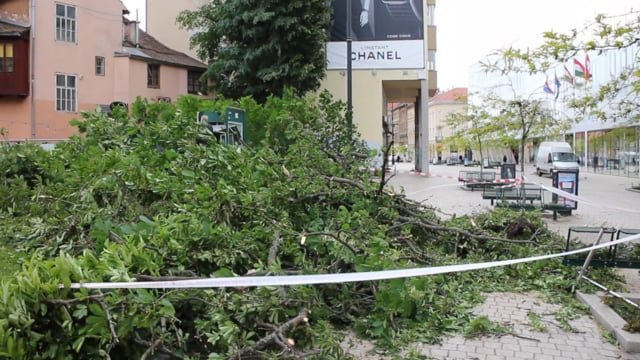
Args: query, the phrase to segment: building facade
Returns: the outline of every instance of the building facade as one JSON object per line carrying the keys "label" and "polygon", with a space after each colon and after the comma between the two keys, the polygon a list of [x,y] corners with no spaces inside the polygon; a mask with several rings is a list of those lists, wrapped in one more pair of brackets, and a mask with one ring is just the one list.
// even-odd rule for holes
{"label": "building facade", "polygon": [[429,120],[430,132],[429,142],[431,149],[432,159],[441,162],[448,158],[453,154],[466,156],[461,153],[466,149],[452,148],[445,144],[445,139],[453,135],[451,128],[447,124],[447,120],[450,115],[458,113],[464,115],[467,111],[467,101],[468,97],[467,88],[454,88],[437,94],[429,100]]}
{"label": "building facade", "polygon": [[[544,134],[535,134],[530,144],[526,146],[524,157],[525,161],[533,163],[538,144],[544,140],[565,141],[569,143],[580,160],[583,171],[596,171],[616,175],[638,177],[640,172],[640,124],[633,120],[639,116],[637,109],[623,117],[616,115],[616,103],[623,99],[635,102],[638,96],[630,90],[620,92],[616,99],[599,104],[599,110],[611,115],[604,121],[594,115],[576,113],[569,105],[571,101],[586,95],[596,95],[599,89],[618,77],[622,73],[637,66],[640,44],[637,42],[625,48],[605,50],[601,52],[580,53],[565,64],[559,64],[542,74],[516,74],[508,76],[484,72],[478,64],[470,68],[470,103],[478,104],[482,103],[482,96],[491,92],[504,98],[512,99],[516,97],[540,100],[555,119],[569,123],[562,135],[549,137]],[[587,72],[587,76],[577,64],[578,62]]]}
{"label": "building facade", "polygon": [[190,79],[204,72],[205,64],[170,49],[137,28],[137,23],[122,19],[127,12],[121,1],[72,0],[64,3],[47,0],[9,0],[0,3],[0,126],[3,130],[5,140],[14,141],[32,140],[43,142],[54,142],[65,139],[74,134],[77,130],[69,124],[70,120],[81,117],[81,112],[93,110],[100,106],[106,109],[113,103],[129,104],[138,97],[156,99],[173,99],[189,90]]}
{"label": "building facade", "polygon": [[[384,122],[388,120],[387,104],[394,103],[413,104],[418,124],[423,124],[423,131],[414,131],[417,140],[423,132],[426,141],[428,129],[426,112],[421,116],[420,102],[426,111],[428,97],[434,95],[437,88],[436,51],[435,0],[390,1],[386,0],[353,0],[353,36],[354,40],[352,82],[353,121],[358,131],[372,148],[379,148],[385,143]],[[189,48],[190,33],[179,28],[174,20],[182,10],[194,10],[203,4],[205,0],[177,0],[169,2],[157,0],[146,0],[148,32],[161,41],[184,51]],[[329,63],[322,88],[327,89],[338,99],[347,102],[346,44],[344,37],[328,44]],[[345,25],[346,14],[338,15],[347,2],[339,0],[330,2],[334,7],[334,25],[332,29],[332,38],[335,28],[340,32]],[[337,52],[344,54],[342,63],[333,61],[332,56]],[[386,24],[397,23],[397,30]],[[361,19],[367,15],[367,23],[363,25]],[[412,143],[419,144],[419,140]]]}

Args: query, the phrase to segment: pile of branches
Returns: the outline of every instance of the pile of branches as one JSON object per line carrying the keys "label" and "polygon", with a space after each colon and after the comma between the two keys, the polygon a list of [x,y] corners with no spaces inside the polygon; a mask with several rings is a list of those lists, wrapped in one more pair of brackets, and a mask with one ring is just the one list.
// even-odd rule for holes
{"label": "pile of branches", "polygon": [[[482,222],[492,223],[492,219],[460,219],[444,224],[430,207],[386,191],[385,182],[371,175],[368,150],[361,141],[352,139],[344,118],[345,107],[325,94],[316,99],[286,94],[260,105],[247,98],[234,105],[247,109],[249,140],[243,148],[221,144],[195,120],[197,111],[214,109],[223,113],[229,101],[204,101],[185,96],[176,104],[137,102],[130,113],[116,109],[115,114],[87,113],[75,124],[81,133],[48,152],[33,144],[0,148],[0,226],[4,243],[30,251],[21,271],[0,285],[0,354],[16,359],[49,358],[137,358],[244,359],[274,356],[284,358],[338,358],[342,357],[340,329],[353,328],[361,335],[387,343],[398,339],[402,329],[417,329],[430,340],[462,326],[472,305],[479,300],[479,275],[460,274],[413,279],[314,286],[184,290],[126,290],[92,291],[67,287],[73,282],[155,281],[236,276],[318,274],[405,268],[525,254],[551,242],[537,230],[542,224],[523,226],[514,239]],[[484,272],[487,279],[495,278],[496,273]],[[503,218],[522,219],[517,213]]]}

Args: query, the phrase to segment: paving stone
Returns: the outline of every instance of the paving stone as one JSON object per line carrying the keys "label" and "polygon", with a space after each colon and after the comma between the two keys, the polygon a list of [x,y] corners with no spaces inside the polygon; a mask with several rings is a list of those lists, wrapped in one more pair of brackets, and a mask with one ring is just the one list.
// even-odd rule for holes
{"label": "paving stone", "polygon": [[505,358],[501,356],[493,355],[487,355],[486,358],[486,360],[504,360]]}
{"label": "paving stone", "polygon": [[511,344],[518,345],[518,339],[512,336],[505,336],[500,338],[500,342],[503,344]]}
{"label": "paving stone", "polygon": [[596,352],[601,355],[604,356],[611,357],[615,357],[618,355],[617,352],[605,349],[597,349]]}
{"label": "paving stone", "polygon": [[445,358],[449,355],[449,351],[448,350],[436,349],[430,349],[429,351],[429,355],[439,358]]}
{"label": "paving stone", "polygon": [[463,344],[459,345],[458,344],[457,350],[459,351],[466,352],[472,354],[476,353],[477,348],[478,347],[469,345]]}
{"label": "paving stone", "polygon": [[516,352],[515,354],[515,358],[520,359],[534,359],[535,354],[526,352]]}
{"label": "paving stone", "polygon": [[577,353],[573,351],[562,351],[561,353],[561,357],[565,359],[581,359],[580,354]]}
{"label": "paving stone", "polygon": [[514,356],[515,351],[510,350],[498,349],[496,351],[496,355],[499,356],[509,359],[509,358],[513,358]]}
{"label": "paving stone", "polygon": [[520,345],[516,344],[503,343],[501,346],[503,350],[512,351],[522,351]]}
{"label": "paving stone", "polygon": [[460,336],[455,336],[447,339],[447,342],[451,344],[463,344],[467,341],[466,340],[464,337]]}
{"label": "paving stone", "polygon": [[551,349],[555,350],[557,349],[556,344],[553,343],[548,341],[542,341],[538,343],[538,347],[539,347],[543,349]]}
{"label": "paving stone", "polygon": [[449,351],[448,357],[452,359],[467,359],[470,357],[468,353],[460,351]]}
{"label": "paving stone", "polygon": [[536,346],[521,346],[522,352],[526,352],[534,354],[541,354],[542,352],[541,348],[540,348]]}
{"label": "paving stone", "polygon": [[561,356],[562,354],[560,350],[548,348],[541,348],[542,352],[542,354],[556,356]]}
{"label": "paving stone", "polygon": [[555,356],[543,354],[535,354],[534,357],[535,360],[555,360],[554,357]]}
{"label": "paving stone", "polygon": [[495,355],[495,353],[496,349],[484,347],[484,346],[482,347],[478,347],[476,353],[478,354],[491,355]]}
{"label": "paving stone", "polygon": [[441,344],[440,348],[444,350],[457,350],[457,344],[449,342],[448,342]]}

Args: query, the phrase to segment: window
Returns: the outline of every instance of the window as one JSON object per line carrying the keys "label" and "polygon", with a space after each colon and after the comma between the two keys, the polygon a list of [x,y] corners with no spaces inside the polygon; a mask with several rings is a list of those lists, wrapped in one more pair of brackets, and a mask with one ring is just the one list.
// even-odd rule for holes
{"label": "window", "polygon": [[206,85],[206,80],[203,80],[202,77],[204,73],[200,71],[188,71],[188,93],[193,94],[207,94]]}
{"label": "window", "polygon": [[14,72],[14,49],[12,43],[4,43],[0,42],[0,73],[5,72]]}
{"label": "window", "polygon": [[76,79],[76,75],[56,74],[56,111],[65,112],[77,112]]}
{"label": "window", "polygon": [[427,66],[428,70],[436,70],[436,50],[428,50],[428,55]]}
{"label": "window", "polygon": [[76,41],[76,8],[72,6],[60,4],[56,4],[56,41],[70,42],[75,43]]}
{"label": "window", "polygon": [[432,4],[427,6],[427,25],[431,25],[431,26],[435,25],[435,20],[434,15],[435,9],[435,5]]}
{"label": "window", "polygon": [[148,64],[148,70],[147,87],[150,88],[160,88],[160,65],[156,64]]}
{"label": "window", "polygon": [[95,74],[98,76],[104,76],[105,74],[105,58],[101,56],[96,56],[95,59]]}

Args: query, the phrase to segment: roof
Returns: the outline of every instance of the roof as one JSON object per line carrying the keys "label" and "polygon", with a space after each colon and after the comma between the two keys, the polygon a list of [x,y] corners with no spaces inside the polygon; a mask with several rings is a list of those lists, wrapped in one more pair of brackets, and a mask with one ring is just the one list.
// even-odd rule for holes
{"label": "roof", "polygon": [[4,36],[19,37],[29,30],[29,26],[23,26],[16,24],[12,22],[7,19],[0,17],[0,36]]}
{"label": "roof", "polygon": [[431,98],[429,102],[446,103],[466,103],[468,96],[468,88],[454,88],[447,91],[436,95]]}
{"label": "roof", "polygon": [[183,53],[172,49],[166,46],[152,36],[142,30],[139,30],[139,46],[137,46],[127,39],[124,43],[125,47],[120,55],[135,57],[144,59],[146,61],[155,61],[166,64],[190,68],[206,69],[208,65]]}

